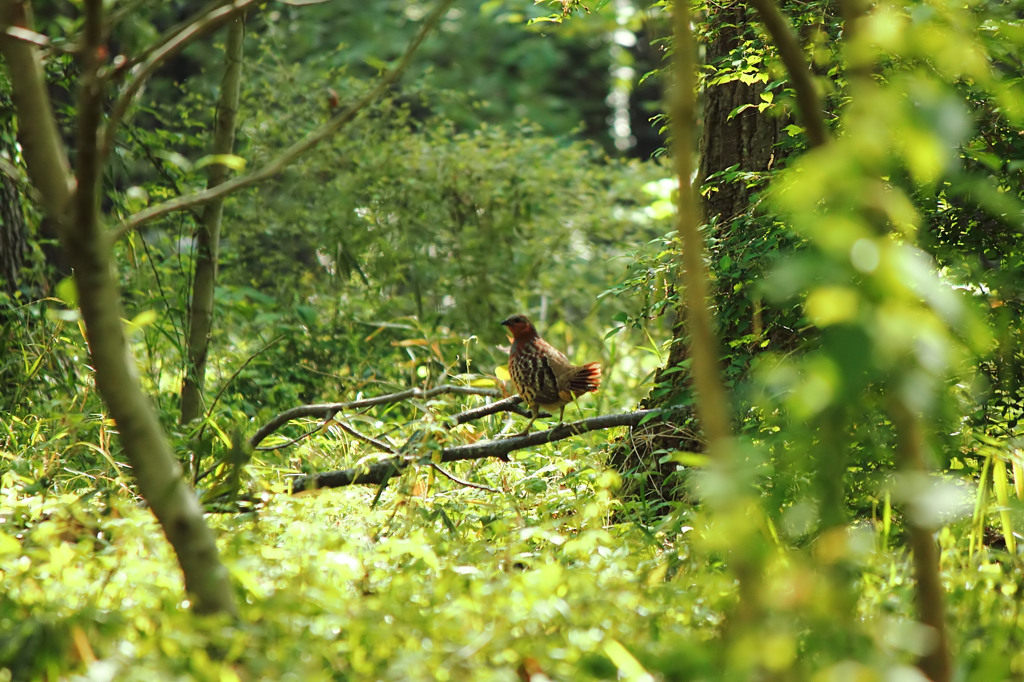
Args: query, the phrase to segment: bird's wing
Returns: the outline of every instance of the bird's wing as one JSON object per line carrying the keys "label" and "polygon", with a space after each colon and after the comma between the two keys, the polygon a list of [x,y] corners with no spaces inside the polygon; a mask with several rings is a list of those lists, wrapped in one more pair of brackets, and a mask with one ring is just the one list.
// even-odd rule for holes
{"label": "bird's wing", "polygon": [[557,394],[566,400],[571,400],[571,397],[565,397],[570,390],[573,377],[577,369],[574,365],[572,365],[565,355],[556,349],[550,347],[550,352],[546,354],[550,368],[555,380],[555,387]]}
{"label": "bird's wing", "polygon": [[563,376],[571,365],[565,355],[541,340],[538,343],[538,350],[540,351],[541,365],[538,378],[537,402],[541,404],[553,404],[560,400],[561,396],[565,389],[563,385]]}

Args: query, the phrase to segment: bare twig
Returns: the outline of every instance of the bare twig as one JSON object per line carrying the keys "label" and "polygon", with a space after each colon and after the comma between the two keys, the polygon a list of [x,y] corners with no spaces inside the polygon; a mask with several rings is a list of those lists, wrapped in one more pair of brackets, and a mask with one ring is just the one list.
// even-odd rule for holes
{"label": "bare twig", "polygon": [[428,461],[429,465],[435,470],[444,476],[456,483],[463,486],[482,490],[494,493],[499,493],[499,490],[483,485],[467,481],[459,478],[455,476],[441,467],[433,461]]}
{"label": "bare twig", "polygon": [[[248,356],[246,360],[240,365],[219,390],[207,411],[206,416],[206,422],[211,417],[216,406],[226,390],[230,387],[240,374],[251,362],[285,337],[281,334],[267,343],[254,353]],[[198,434],[201,439],[205,426],[205,421],[203,427]]]}
{"label": "bare twig", "polygon": [[[586,432],[624,426],[635,426],[648,417],[666,414],[663,410],[652,409],[609,415],[604,415],[560,425],[552,429],[498,440],[491,440],[441,449],[440,462],[447,462],[482,459],[491,457],[500,458],[514,451],[566,439]],[[298,477],[293,481],[292,492],[296,493],[317,488],[340,487],[355,484],[369,484],[380,485],[421,458],[417,457],[399,456],[388,458],[373,464],[343,470]],[[425,464],[433,460],[427,453],[422,459]]]}
{"label": "bare twig", "polygon": [[390,454],[394,454],[395,450],[390,444],[385,443],[359,431],[347,423],[336,420],[333,422],[345,432],[354,437],[373,446],[383,452]]}
{"label": "bare twig", "polygon": [[394,403],[412,399],[426,399],[443,394],[475,395],[499,398],[501,394],[500,390],[448,384],[425,390],[417,387],[394,393],[343,403],[328,403],[304,405],[293,408],[277,415],[257,431],[250,440],[250,446],[255,447],[276,430],[289,421],[305,417],[322,417],[325,421],[332,418],[337,412]]}
{"label": "bare twig", "polygon": [[304,154],[331,136],[383,95],[407,68],[413,55],[427,35],[446,12],[453,0],[441,0],[433,11],[424,21],[420,30],[396,65],[382,77],[374,87],[355,103],[290,147],[260,168],[248,174],[234,178],[221,184],[193,194],[169,200],[142,210],[126,219],[118,230],[113,231],[112,238],[116,240],[150,221],[176,211],[182,210],[214,200],[271,178],[293,163]]}
{"label": "bare twig", "polygon": [[289,447],[321,431],[325,425],[333,421],[329,418],[315,428],[311,429],[296,437],[280,443],[270,446],[264,446],[254,447],[252,450],[264,452],[273,451]]}

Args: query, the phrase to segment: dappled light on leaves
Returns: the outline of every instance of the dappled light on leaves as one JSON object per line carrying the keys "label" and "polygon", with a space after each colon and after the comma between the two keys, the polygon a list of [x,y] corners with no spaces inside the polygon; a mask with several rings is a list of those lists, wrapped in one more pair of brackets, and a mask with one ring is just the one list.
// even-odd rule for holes
{"label": "dappled light on leaves", "polygon": [[[243,0],[185,17],[167,3],[38,3],[31,26],[23,2],[0,0],[0,53],[0,279],[0,679],[763,680],[995,680],[1020,678],[1020,534],[1024,518],[1024,334],[1021,330],[1024,204],[1024,25],[1014,5],[947,2],[689,4],[696,44],[682,56],[668,25],[682,4],[578,3],[277,3],[237,19]],[[499,321],[521,309],[567,357],[601,362],[603,383],[557,431],[558,414],[539,416],[533,442],[516,439],[526,420],[506,367],[509,345]],[[139,388],[127,406],[149,410],[157,437],[137,448],[138,412],[111,410],[114,384]],[[166,490],[189,499],[193,529],[157,521]],[[681,106],[670,113],[657,91],[686,75],[695,79]],[[215,198],[224,202],[220,242],[199,239]],[[208,527],[210,543],[178,554],[168,537],[196,538]],[[240,68],[239,103],[220,98],[228,70]],[[195,576],[224,582],[220,600],[193,588]],[[223,112],[237,112],[237,139],[225,145]],[[154,452],[168,468],[146,487]],[[699,55],[701,63],[672,69],[666,60]],[[185,407],[183,380],[197,389]]]}

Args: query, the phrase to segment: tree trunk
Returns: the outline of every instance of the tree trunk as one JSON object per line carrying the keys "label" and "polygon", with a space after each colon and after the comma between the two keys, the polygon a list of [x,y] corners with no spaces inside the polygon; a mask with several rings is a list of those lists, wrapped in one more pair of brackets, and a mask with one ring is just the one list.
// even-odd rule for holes
{"label": "tree trunk", "polygon": [[15,182],[5,175],[0,174],[0,290],[12,294],[18,289],[21,278],[21,272],[27,248],[26,228],[19,195]]}
{"label": "tree trunk", "polygon": [[[712,175],[734,166],[743,171],[764,171],[773,167],[777,149],[786,121],[783,117],[765,115],[755,107],[762,102],[763,83],[746,84],[738,79],[705,87],[703,105],[703,134],[701,140],[698,176],[701,185]],[[717,6],[709,3],[708,24],[715,28],[714,38],[707,44],[705,62],[712,66],[730,57],[731,53],[741,50],[747,27],[753,20],[742,5]],[[749,210],[752,189],[742,182],[720,182],[715,184],[715,191],[704,195],[704,212],[709,221],[717,218],[719,225],[726,225]],[[755,105],[730,118],[730,113],[747,104]]]}
{"label": "tree trunk", "polygon": [[[765,115],[757,109],[764,87],[763,83],[745,84],[738,79],[707,86],[703,90],[703,122],[697,184],[702,185],[714,174],[734,166],[743,171],[766,171],[774,165],[777,145],[786,122],[780,118]],[[674,427],[644,425],[633,429],[627,443],[613,454],[612,464],[622,471],[638,470],[652,472],[643,482],[648,494],[667,499],[679,498],[681,493],[672,476],[676,469],[675,463],[658,464],[659,451],[703,451],[705,443],[693,417],[677,419]],[[691,373],[677,370],[690,356],[690,344],[684,325],[684,306],[678,304],[668,360],[655,377],[655,388],[641,406],[651,408],[692,403]],[[741,48],[748,28],[754,20],[743,5],[711,6],[704,22],[713,30],[705,48],[705,63],[713,67]],[[704,221],[719,230],[743,227],[738,223],[750,210],[752,190],[745,183],[717,181],[713,191],[703,193],[702,209]],[[731,113],[746,104],[754,105],[731,117]],[[750,327],[757,328],[756,312],[751,314]],[[731,341],[726,330],[720,330],[725,342]],[[712,252],[711,259],[715,260],[725,254]],[[724,296],[732,292],[718,292]]]}
{"label": "tree trunk", "polygon": [[[161,525],[176,554],[184,575],[186,588],[199,612],[235,612],[235,603],[226,568],[221,564],[213,533],[208,528],[194,493],[182,478],[182,470],[161,427],[153,405],[141,389],[134,360],[123,329],[121,299],[110,258],[112,244],[99,219],[98,185],[102,166],[99,135],[102,126],[103,92],[97,73],[103,29],[101,0],[86,0],[83,37],[75,175],[71,176],[68,160],[46,90],[41,61],[34,45],[0,33],[0,51],[6,60],[29,177],[42,196],[44,209],[57,227],[73,268],[97,387],[117,426],[121,441],[141,493]],[[0,29],[10,25],[31,28],[25,2],[0,1]]]}
{"label": "tree trunk", "polygon": [[[715,174],[734,167],[741,171],[755,172],[769,170],[774,165],[776,150],[785,123],[781,117],[768,116],[757,110],[765,85],[761,83],[748,84],[737,79],[704,87],[702,128],[697,185],[702,185]],[[741,50],[746,28],[752,20],[743,5],[710,6],[706,23],[716,30],[705,48],[705,63],[713,66],[726,59],[735,51]],[[702,206],[705,221],[720,230],[732,227],[733,222],[743,217],[750,208],[752,189],[744,182],[719,182],[714,183],[713,191],[704,193]],[[654,383],[672,382],[673,390],[661,397],[648,399],[648,407],[655,407],[675,401],[681,392],[689,390],[689,373],[678,372],[665,379],[664,370],[677,366],[689,357],[688,342],[684,335],[681,308],[677,310],[669,359]],[[731,117],[731,113],[745,105],[754,105]],[[723,253],[713,253],[711,258],[720,258]]]}
{"label": "tree trunk", "polygon": [[109,82],[100,76],[102,57],[107,54],[102,0],[85,0],[82,36],[75,47],[80,61],[75,174],[70,171],[66,146],[60,137],[36,44],[8,34],[7,27],[16,26],[31,32],[27,0],[0,0],[0,54],[4,58],[19,126],[19,136],[30,181],[42,197],[42,207],[58,231],[74,271],[97,387],[119,429],[120,439],[142,494],[160,523],[177,556],[197,612],[235,612],[235,602],[226,569],[221,564],[213,534],[207,526],[193,490],[183,481],[181,468],[160,425],[155,408],[141,389],[136,366],[121,323],[123,309],[111,258],[112,245],[121,236],[162,215],[209,202],[272,177],[347,124],[386,92],[407,69],[415,52],[451,6],[453,0],[440,0],[394,67],[352,105],[285,150],[256,171],[194,194],[162,202],[122,220],[120,227],[104,230],[99,215],[99,186],[106,157],[113,145],[113,136],[145,79],[157,66],[195,38],[219,27],[253,4],[255,0],[238,0],[214,7],[179,32],[160,37],[150,59],[128,80],[109,115],[104,116],[103,88]]}
{"label": "tree trunk", "polygon": [[[932,682],[949,682],[953,676],[952,658],[944,606],[945,596],[940,573],[939,548],[934,535],[940,525],[926,510],[928,505],[920,499],[909,499],[905,503],[909,542],[913,555],[914,576],[916,580],[915,599],[919,622],[930,628],[933,636],[929,650],[923,653],[918,660],[918,668]],[[926,460],[924,438],[920,415],[915,414],[899,397],[890,400],[890,413],[897,438],[896,456],[899,468],[907,476],[932,484]],[[928,494],[920,490],[916,495],[923,497]],[[899,390],[892,390],[893,395],[899,394]]]}
{"label": "tree trunk", "polygon": [[[224,197],[208,202],[204,207],[201,224],[197,234],[197,259],[193,283],[188,330],[186,373],[183,381],[182,394],[181,423],[185,424],[200,417],[204,408],[203,391],[212,322]],[[244,29],[244,17],[238,17],[230,25],[225,52],[226,67],[221,86],[217,109],[212,153],[216,155],[231,154],[234,146],[237,112],[239,106]],[[219,162],[209,166],[208,189],[217,186],[227,179],[229,167]]]}

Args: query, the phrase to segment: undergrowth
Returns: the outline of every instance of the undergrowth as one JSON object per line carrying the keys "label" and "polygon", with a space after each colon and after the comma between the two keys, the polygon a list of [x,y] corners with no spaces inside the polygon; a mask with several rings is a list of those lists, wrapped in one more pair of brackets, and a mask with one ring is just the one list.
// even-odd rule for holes
{"label": "undergrowth", "polygon": [[[8,679],[148,680],[319,679],[446,680],[477,679],[645,679],[690,680],[743,679],[750,665],[795,679],[916,679],[910,665],[926,638],[913,619],[911,580],[905,551],[872,523],[855,527],[842,542],[820,537],[811,554],[775,545],[766,566],[770,622],[761,641],[732,643],[738,658],[730,670],[721,670],[714,650],[729,635],[725,615],[737,598],[732,575],[721,564],[728,528],[696,508],[658,519],[644,518],[642,509],[630,509],[633,522],[620,522],[619,476],[604,469],[591,446],[565,445],[516,454],[511,462],[460,463],[457,474],[497,487],[499,494],[456,486],[425,467],[407,472],[384,492],[360,487],[289,497],[283,478],[265,479],[268,470],[251,463],[248,473],[266,486],[262,504],[252,513],[211,515],[242,607],[237,623],[194,615],[188,608],[176,563],[151,514],[123,489],[84,492],[58,483],[42,491],[33,479],[9,471],[2,476],[0,567],[6,591],[0,601],[0,663]],[[988,548],[970,552],[968,523],[960,523],[941,532],[942,566],[963,680],[1005,679],[1021,667],[1020,655],[989,656],[990,646],[1014,652],[1022,572],[1017,558]],[[831,570],[847,571],[859,586],[854,615],[842,646],[836,646],[841,597],[826,578]]]}

